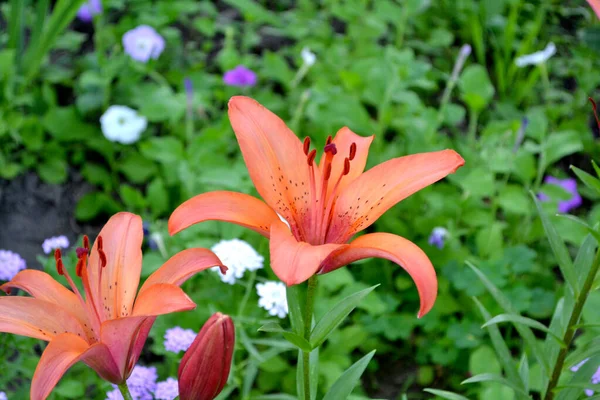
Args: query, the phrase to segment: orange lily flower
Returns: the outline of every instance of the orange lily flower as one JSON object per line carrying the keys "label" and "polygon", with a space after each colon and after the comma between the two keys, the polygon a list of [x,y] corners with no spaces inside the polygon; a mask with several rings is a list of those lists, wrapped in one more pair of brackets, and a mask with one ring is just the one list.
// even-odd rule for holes
{"label": "orange lily flower", "polygon": [[143,238],[142,221],[139,216],[123,212],[113,216],[102,229],[90,253],[88,239],[84,236],[84,248],[77,248],[78,261],[75,274],[83,280],[84,298],[65,267],[58,249],[55,253],[58,272],[66,278],[72,290],[67,289],[45,272],[34,270],[22,270],[9,282],[2,285],[0,289],[8,293],[14,288],[23,290],[33,297],[11,296],[0,297],[0,331],[41,339],[49,342],[37,366],[31,385],[30,398],[34,400],[45,399],[69,367],[78,361],[82,361],[95,370],[103,378],[115,384],[121,384],[126,381],[137,361],[156,316],[195,308],[195,303],[178,287],[195,273],[213,266],[223,267],[216,255],[205,249],[188,249],[172,257],[148,278],[137,293],[142,265],[141,247]]}
{"label": "orange lily flower", "polygon": [[600,0],[587,0],[588,3],[598,17],[599,19],[600,17]]}
{"label": "orange lily flower", "polygon": [[354,235],[370,226],[387,210],[406,197],[456,171],[465,161],[453,150],[416,154],[390,160],[365,171],[369,147],[374,137],[360,137],[346,127],[339,130],[334,138],[329,137],[319,164],[315,162],[316,150],[310,150],[310,139],[301,142],[282,120],[254,100],[246,97],[233,97],[229,103],[229,116],[251,178],[263,201],[249,195],[234,192],[218,191],[198,195],[180,205],[169,218],[169,233],[174,234],[196,223],[208,220],[221,220],[242,225],[270,238],[271,265],[275,274],[289,286],[304,282],[316,273],[326,273],[360,259],[375,257],[388,259],[402,266],[415,281],[421,300],[419,315],[423,315],[431,309],[437,295],[437,280],[433,266],[423,251],[407,239],[388,233],[372,233],[361,236],[347,244]]}

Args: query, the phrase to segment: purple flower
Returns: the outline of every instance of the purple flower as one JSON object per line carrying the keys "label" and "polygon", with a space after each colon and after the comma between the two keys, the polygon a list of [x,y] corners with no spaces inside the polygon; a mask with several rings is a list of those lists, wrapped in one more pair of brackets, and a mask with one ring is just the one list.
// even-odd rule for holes
{"label": "purple flower", "polygon": [[64,249],[68,248],[70,244],[68,239],[65,235],[58,236],[52,237],[45,239],[42,245],[43,250],[45,254],[50,254],[54,250],[58,248],[60,249]]}
{"label": "purple flower", "polygon": [[[131,375],[126,381],[131,394],[134,400],[153,400],[152,394],[155,390],[157,385],[156,382],[158,377],[157,372],[155,367],[147,367],[136,365],[133,370]],[[107,393],[107,400],[124,400],[118,388],[114,385],[115,389]]]}
{"label": "purple flower", "polygon": [[133,59],[144,63],[148,62],[150,58],[157,59],[165,48],[165,41],[152,27],[145,25],[141,25],[123,34],[122,40],[125,52],[130,55]]}
{"label": "purple flower", "polygon": [[0,392],[0,400],[7,400],[7,396],[5,392]]}
{"label": "purple flower", "polygon": [[257,77],[255,73],[251,70],[242,65],[238,65],[237,67],[231,70],[227,71],[224,75],[223,80],[226,85],[243,87],[250,86],[254,86],[257,81]]}
{"label": "purple flower", "polygon": [[196,337],[196,333],[190,329],[184,329],[180,327],[175,327],[167,330],[164,336],[164,345],[166,350],[171,352],[178,353],[181,351],[186,351],[190,346]]}
{"label": "purple flower", "polygon": [[156,389],[154,393],[155,400],[172,400],[176,398],[179,394],[178,382],[176,379],[169,377],[166,381],[160,382],[156,385]]}
{"label": "purple flower", "polygon": [[585,359],[579,363],[575,365],[570,368],[570,371],[575,372],[577,372],[581,367],[582,366],[590,359],[588,358]]}
{"label": "purple flower", "polygon": [[101,0],[89,0],[82,5],[79,9],[77,13],[77,17],[84,22],[88,22],[92,21],[93,17],[94,16],[101,13],[103,11],[102,6]]}
{"label": "purple flower", "polygon": [[0,281],[8,281],[12,279],[19,271],[26,268],[26,263],[24,259],[18,254],[8,250],[0,250]]}
{"label": "purple flower", "polygon": [[[553,185],[559,186],[569,193],[572,196],[567,200],[563,200],[558,203],[558,212],[563,213],[567,213],[571,210],[578,207],[582,204],[582,199],[577,190],[577,184],[576,180],[572,178],[562,179],[562,180],[552,176],[547,176],[544,180],[545,183]],[[550,199],[547,195],[543,193],[539,193],[538,198],[542,201],[547,201]]]}
{"label": "purple flower", "polygon": [[428,243],[433,246],[435,246],[440,249],[443,249],[448,232],[445,228],[441,227],[435,227],[432,231],[432,232],[429,238]]}

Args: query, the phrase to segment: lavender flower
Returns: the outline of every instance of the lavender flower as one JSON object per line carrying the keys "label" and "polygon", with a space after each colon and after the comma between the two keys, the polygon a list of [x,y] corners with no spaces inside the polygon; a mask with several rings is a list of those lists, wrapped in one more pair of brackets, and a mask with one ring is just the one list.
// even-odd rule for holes
{"label": "lavender flower", "polygon": [[79,9],[77,13],[77,17],[81,20],[85,22],[91,22],[94,16],[101,13],[103,11],[102,6],[101,0],[89,0],[82,5]]}
{"label": "lavender flower", "polygon": [[471,53],[472,49],[469,44],[464,44],[461,48],[458,56],[454,65],[450,80],[453,81],[457,81],[460,73],[468,57]]}
{"label": "lavender flower", "polygon": [[61,236],[56,236],[45,239],[42,245],[43,250],[45,254],[50,254],[53,250],[57,249],[64,249],[68,248],[70,244],[68,238],[63,235],[59,235]]}
{"label": "lavender flower", "polygon": [[[572,178],[562,179],[562,180],[552,176],[547,176],[544,180],[545,183],[553,185],[559,186],[569,193],[571,196],[568,200],[559,201],[558,206],[558,212],[563,213],[567,213],[571,210],[578,207],[582,204],[582,199],[577,190],[577,184],[576,180]],[[539,193],[538,198],[542,201],[547,201],[551,199],[547,195],[543,193]]]}
{"label": "lavender flower", "polygon": [[180,327],[175,327],[167,330],[164,336],[164,345],[166,350],[174,353],[178,353],[181,351],[187,351],[190,346],[194,340],[196,336],[196,332],[190,329],[184,329]]}
{"label": "lavender flower", "polygon": [[7,400],[7,396],[5,392],[0,392],[0,400]]}
{"label": "lavender flower", "polygon": [[19,271],[26,268],[26,263],[24,259],[18,254],[8,250],[0,250],[0,281],[8,281],[12,279]]}
{"label": "lavender flower", "polygon": [[[152,393],[156,390],[157,372],[155,367],[146,367],[138,365],[134,367],[131,375],[127,380],[127,385],[134,400],[153,400]],[[118,388],[114,385],[115,389],[107,393],[107,400],[124,400]]]}
{"label": "lavender flower", "polygon": [[270,315],[279,317],[280,318],[285,318],[288,313],[288,306],[286,294],[286,288],[285,283],[269,281],[268,282],[256,284],[256,288],[259,299],[259,306],[268,311]]}
{"label": "lavender flower", "polygon": [[251,70],[244,66],[240,65],[235,68],[226,72],[224,75],[223,80],[226,85],[233,86],[245,87],[250,86],[254,86],[257,81],[257,77],[255,73]]}
{"label": "lavender flower", "polygon": [[172,400],[176,398],[179,394],[178,382],[176,379],[169,377],[166,381],[160,382],[156,385],[156,389],[154,393],[155,400]]}
{"label": "lavender flower", "polygon": [[445,240],[448,235],[448,230],[442,227],[435,227],[432,231],[432,232],[429,238],[428,243],[433,246],[435,246],[440,249],[444,249],[443,248],[445,244]]}
{"label": "lavender flower", "polygon": [[571,367],[570,370],[573,372],[577,372],[581,367],[582,366],[590,359],[588,358],[585,359],[579,363]]}
{"label": "lavender flower", "polygon": [[141,25],[123,34],[122,41],[125,52],[130,55],[133,59],[144,63],[148,62],[150,58],[157,59],[163,51],[165,47],[165,43],[164,38],[157,33],[152,27],[145,25]]}

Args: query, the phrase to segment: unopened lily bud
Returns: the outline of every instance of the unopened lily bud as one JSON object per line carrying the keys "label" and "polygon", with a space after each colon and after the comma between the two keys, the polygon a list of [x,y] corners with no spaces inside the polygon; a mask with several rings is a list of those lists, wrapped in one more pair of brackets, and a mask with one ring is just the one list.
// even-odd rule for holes
{"label": "unopened lily bud", "polygon": [[234,324],[229,316],[217,312],[206,322],[185,354],[181,361],[178,372],[179,391],[181,400],[212,400],[221,392],[227,381],[231,366],[235,340]]}

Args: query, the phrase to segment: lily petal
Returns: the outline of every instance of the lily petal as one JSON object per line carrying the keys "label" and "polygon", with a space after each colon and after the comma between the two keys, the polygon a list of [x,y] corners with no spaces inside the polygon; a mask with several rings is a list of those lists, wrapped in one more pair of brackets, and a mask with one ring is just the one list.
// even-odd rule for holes
{"label": "lily petal", "polygon": [[37,299],[53,303],[63,308],[68,311],[80,320],[90,326],[87,316],[80,302],[75,294],[57,281],[50,275],[41,271],[31,269],[27,269],[20,272],[10,281],[0,286],[0,290],[9,293],[11,289],[21,289]]}
{"label": "lily petal", "polygon": [[384,212],[405,198],[454,172],[465,163],[463,158],[453,150],[443,150],[443,151],[415,154],[390,160],[374,167],[364,173],[347,186],[337,200],[333,212],[334,218],[327,234],[326,242],[342,243],[346,241],[356,233],[366,228],[376,221]]}
{"label": "lily petal", "polygon": [[227,191],[216,191],[198,195],[188,200],[175,209],[169,219],[169,233],[173,235],[194,224],[209,220],[219,220],[234,223],[251,229],[268,238],[270,224],[278,219],[277,214],[262,201],[250,195]]}
{"label": "lily petal", "polygon": [[274,273],[285,283],[289,286],[303,282],[307,280],[321,268],[321,263],[334,251],[347,246],[342,244],[327,244],[315,246],[305,242],[298,242],[287,227],[283,222],[277,222],[271,225],[271,236],[270,243],[271,265]]}
{"label": "lily petal", "polygon": [[234,96],[229,102],[229,118],[238,141],[251,178],[257,190],[268,205],[287,220],[295,231],[298,231],[299,222],[302,215],[307,213],[307,189],[310,185],[307,158],[303,151],[303,147],[300,141],[280,118],[254,100],[244,96]]}
{"label": "lily petal", "polygon": [[588,4],[591,6],[598,18],[600,18],[600,0],[587,0]]}
{"label": "lily petal", "polygon": [[[350,161],[350,172],[341,179],[337,190],[341,190],[363,173],[367,162],[369,148],[375,136],[364,137],[357,135],[347,127],[342,127],[336,134],[332,141],[336,145],[338,153],[332,160],[331,167],[332,167],[331,176],[333,178],[328,181],[328,192],[330,193],[336,183],[344,168],[345,158],[349,158],[350,154],[350,148],[353,143],[356,145],[356,151],[353,160]],[[322,158],[320,163],[321,171],[323,168],[324,158]]]}
{"label": "lily petal", "polygon": [[129,375],[133,367],[129,361],[140,356],[133,353],[137,350],[141,351],[140,346],[135,346],[140,342],[145,343],[149,329],[147,322],[148,319],[154,321],[154,317],[138,316],[129,316],[125,317],[106,321],[101,325],[101,342],[107,346],[111,353],[119,372],[119,376],[125,380]]}
{"label": "lily petal", "polygon": [[137,298],[132,315],[135,316],[155,316],[175,312],[195,309],[196,305],[185,293],[182,289],[175,285],[166,283],[156,283],[146,288]]}
{"label": "lily petal", "polygon": [[98,240],[96,240],[92,249],[87,270],[89,281],[95,302],[98,307],[100,298],[105,299],[103,303],[107,309],[97,310],[105,315],[105,319],[112,319],[124,315],[130,315],[139,283],[142,264],[142,253],[141,249],[143,238],[142,220],[139,216],[125,212],[120,212],[111,217],[99,234],[103,239],[103,250],[107,259],[107,264],[102,272],[101,293],[97,293],[99,273],[101,267],[98,249]]}
{"label": "lily petal", "polygon": [[196,273],[215,266],[226,268],[221,261],[212,251],[202,248],[191,248],[182,251],[176,254],[151,275],[147,279],[140,290],[139,297],[145,290],[158,283],[166,283],[179,286]]}
{"label": "lily petal", "polygon": [[418,317],[421,317],[431,310],[436,299],[438,286],[435,271],[431,262],[425,253],[416,245],[410,241],[399,236],[387,233],[373,233],[358,237],[346,247],[332,253],[323,263],[322,273],[326,273],[358,260],[374,257],[387,259],[399,265],[406,270],[415,282],[421,301]]}
{"label": "lily petal", "polygon": [[0,332],[10,333],[50,341],[57,335],[68,332],[83,338],[86,336],[81,323],[75,316],[65,309],[53,303],[35,298],[11,296],[0,297]]}
{"label": "lily petal", "polygon": [[109,348],[103,343],[97,342],[87,349],[80,359],[82,361],[97,372],[99,376],[108,381],[115,384],[121,384],[125,378],[120,375],[119,370],[113,358]]}
{"label": "lily petal", "polygon": [[60,379],[69,368],[80,359],[81,355],[90,347],[88,343],[76,335],[71,333],[64,333],[55,337],[48,345],[43,353],[37,366],[32,381],[30,393],[31,400],[43,400],[47,398]]}

